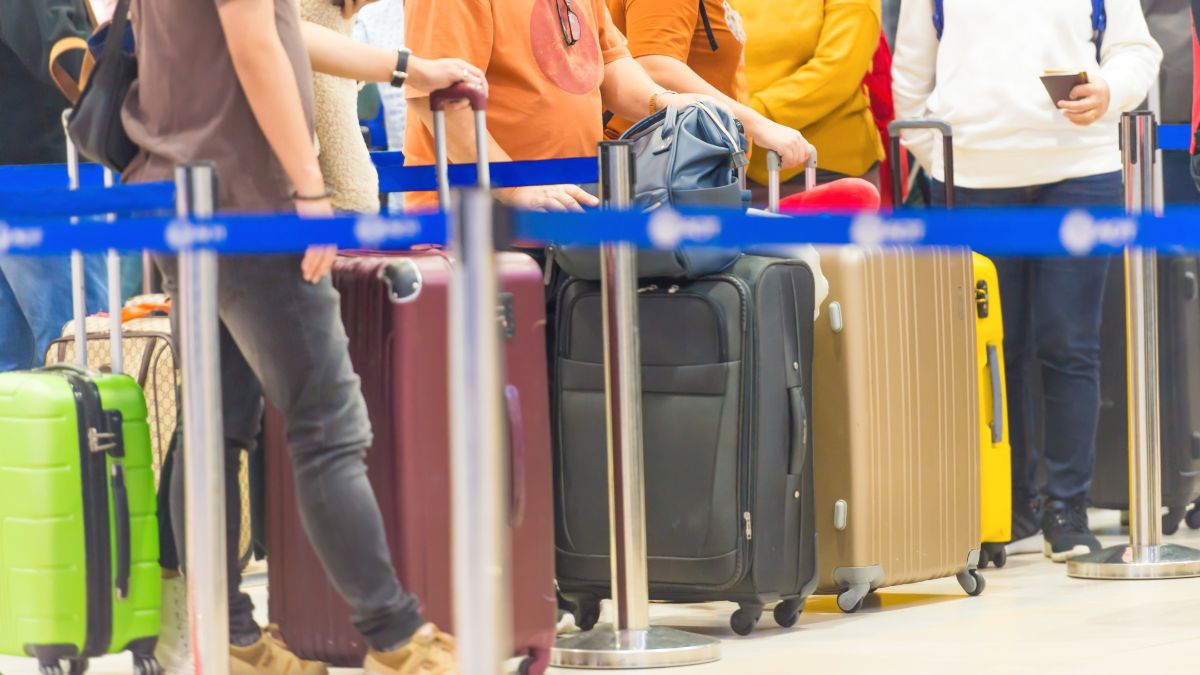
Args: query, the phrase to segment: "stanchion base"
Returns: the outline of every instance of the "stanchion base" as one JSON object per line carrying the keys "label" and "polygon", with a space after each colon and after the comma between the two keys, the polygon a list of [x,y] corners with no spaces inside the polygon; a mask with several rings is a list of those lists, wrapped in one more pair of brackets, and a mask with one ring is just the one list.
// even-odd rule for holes
{"label": "stanchion base", "polygon": [[562,636],[556,642],[551,654],[551,665],[571,668],[602,669],[656,668],[695,665],[720,660],[720,643],[716,639],[656,625],[646,630],[615,631],[611,625],[603,624],[589,631]]}
{"label": "stanchion base", "polygon": [[1168,579],[1200,576],[1200,550],[1172,544],[1140,548],[1137,552],[1129,545],[1111,547],[1098,552],[1072,558],[1067,563],[1067,574],[1072,577],[1091,579]]}

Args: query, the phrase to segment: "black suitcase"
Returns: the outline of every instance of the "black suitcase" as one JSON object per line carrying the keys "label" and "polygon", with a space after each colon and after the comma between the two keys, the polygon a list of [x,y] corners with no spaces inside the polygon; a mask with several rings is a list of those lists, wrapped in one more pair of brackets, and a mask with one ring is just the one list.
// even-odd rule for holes
{"label": "black suitcase", "polygon": [[[727,271],[695,280],[642,280],[638,307],[642,371],[645,485],[650,598],[669,601],[735,601],[741,606],[730,622],[738,634],[752,632],[766,604],[779,601],[774,616],[782,626],[792,626],[816,583],[816,546],[810,425],[814,297],[813,273],[803,262],[744,255]],[[608,596],[610,586],[608,500],[601,302],[599,283],[568,278],[558,287],[553,352],[552,395],[555,468],[557,578],[561,592],[581,628],[589,629],[598,617],[599,598]]]}
{"label": "black suitcase", "polygon": [[[1163,533],[1174,534],[1189,505],[1200,496],[1200,483],[1195,479],[1200,470],[1200,301],[1198,283],[1200,276],[1200,258],[1170,255],[1158,261],[1160,390],[1162,501],[1169,510],[1163,517]],[[1093,506],[1125,510],[1129,508],[1124,259],[1115,258],[1110,268],[1103,310],[1101,341],[1101,408],[1097,434],[1097,452],[1094,476],[1089,495]],[[1200,528],[1200,520],[1189,516],[1189,525]]]}

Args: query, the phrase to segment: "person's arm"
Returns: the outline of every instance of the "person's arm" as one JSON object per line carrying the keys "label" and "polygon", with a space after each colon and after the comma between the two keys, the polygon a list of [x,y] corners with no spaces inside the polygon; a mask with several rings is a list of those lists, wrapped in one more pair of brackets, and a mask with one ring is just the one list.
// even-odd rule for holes
{"label": "person's arm", "polygon": [[668,93],[668,89],[655,82],[637,60],[627,56],[610,62],[605,65],[601,92],[603,103],[606,109],[623,118],[637,120],[649,115],[652,97],[657,110],[669,105],[678,107],[701,101],[714,104],[734,114],[723,102],[705,94],[689,93]]}
{"label": "person's arm", "polygon": [[[939,42],[932,20],[933,5],[931,0],[904,0],[901,5],[892,69],[894,103],[896,119],[925,117],[927,112],[927,101],[934,89]],[[926,130],[905,131],[903,135],[905,145],[928,172],[931,168],[931,160],[935,140],[934,132]]]}
{"label": "person's arm", "polygon": [[[397,62],[397,52],[362,43],[318,24],[305,21],[300,25],[311,63],[314,71],[342,78],[365,82],[387,83],[391,81]],[[482,71],[461,59],[423,59],[414,54],[409,57],[407,68],[408,76],[407,82],[420,89],[429,91],[443,88],[460,81],[487,88]]]}
{"label": "person's arm", "polygon": [[[824,19],[813,58],[792,73],[754,94],[749,102],[750,107],[776,122],[794,129],[803,129],[825,118],[861,89],[862,82],[878,46],[881,28],[878,12],[879,0],[825,0]],[[910,4],[918,7],[926,3],[922,2],[905,2],[905,12]]]}
{"label": "person's arm", "polygon": [[758,146],[778,152],[783,160],[783,168],[787,169],[801,166],[808,160],[809,144],[798,131],[773,122],[756,111],[721,92],[701,77],[683,62],[671,56],[652,54],[636,58],[653,81],[671,90],[689,92],[709,96],[721,102],[737,117],[742,121],[747,134]]}
{"label": "person's arm", "polygon": [[[219,17],[236,74],[258,124],[297,192],[296,209],[299,214],[319,217],[333,215],[329,199],[323,198],[325,186],[313,141],[305,116],[299,88],[293,68],[275,27],[275,8],[272,0],[228,0],[218,5]],[[331,269],[336,253],[329,247],[313,247],[308,250],[301,265],[304,279],[314,284]]]}
{"label": "person's arm", "polygon": [[1162,57],[1162,50],[1150,34],[1143,10],[1138,0],[1106,0],[1108,20],[1102,43],[1099,73],[1089,72],[1089,83],[1072,88],[1069,101],[1060,101],[1058,105],[1067,119],[1080,126],[1085,126],[1100,120],[1115,121],[1121,113],[1131,110],[1140,105],[1158,75]]}
{"label": "person's arm", "polygon": [[[577,186],[568,184],[494,189],[493,194],[502,201],[514,207],[531,210],[570,211],[582,211],[581,205],[597,206],[598,200]],[[474,163],[476,159],[474,116],[467,110],[446,111],[445,118],[448,161],[452,163]],[[408,99],[409,113],[416,116],[428,129],[433,130],[433,120],[428,97]],[[488,131],[488,157],[491,162],[510,162],[512,158]]]}

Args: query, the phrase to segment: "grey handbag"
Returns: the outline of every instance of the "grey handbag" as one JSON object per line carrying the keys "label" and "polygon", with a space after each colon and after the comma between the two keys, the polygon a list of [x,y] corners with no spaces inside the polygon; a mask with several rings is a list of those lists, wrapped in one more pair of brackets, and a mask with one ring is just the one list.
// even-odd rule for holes
{"label": "grey handbag", "polygon": [[[626,131],[620,138],[633,143],[635,159],[635,206],[651,212],[665,206],[744,208],[745,202],[738,173],[747,163],[747,142],[739,122],[723,110],[701,103],[694,103],[684,108],[669,107],[643,119]],[[683,249],[675,251],[640,251],[638,257],[638,276],[642,278],[666,277],[695,279],[718,272],[730,266],[739,256],[739,251],[723,249]],[[600,267],[596,250],[567,247],[555,251],[555,259],[570,276],[582,279],[599,279]]]}

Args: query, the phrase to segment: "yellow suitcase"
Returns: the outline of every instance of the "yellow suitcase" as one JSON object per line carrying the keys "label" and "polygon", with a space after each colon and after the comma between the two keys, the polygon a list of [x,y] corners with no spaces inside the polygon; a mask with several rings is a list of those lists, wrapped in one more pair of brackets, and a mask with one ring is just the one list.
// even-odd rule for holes
{"label": "yellow suitcase", "polygon": [[981,532],[982,546],[979,567],[984,568],[990,563],[1001,568],[1006,563],[1005,546],[1011,539],[1011,455],[1009,437],[1003,347],[1003,328],[1001,302],[997,272],[991,260],[975,252],[973,256],[976,299],[977,334],[977,358],[980,412],[981,454],[980,470],[981,486]]}

